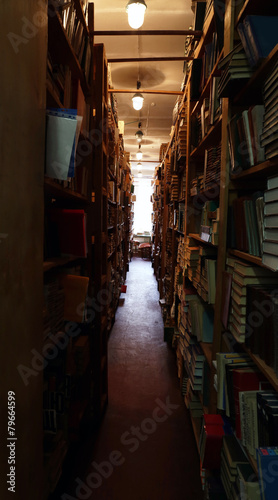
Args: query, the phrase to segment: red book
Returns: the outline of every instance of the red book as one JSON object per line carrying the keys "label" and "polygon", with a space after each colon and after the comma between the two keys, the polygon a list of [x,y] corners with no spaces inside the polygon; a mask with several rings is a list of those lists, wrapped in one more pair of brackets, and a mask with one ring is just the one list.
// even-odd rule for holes
{"label": "red book", "polygon": [[202,464],[202,468],[209,469],[219,469],[221,461],[221,452],[223,435],[225,434],[223,427],[224,422],[221,415],[215,414],[204,414],[203,419],[203,426],[200,439],[200,455]]}
{"label": "red book", "polygon": [[80,257],[86,257],[87,253],[86,236],[86,215],[83,209],[64,209],[54,208],[49,210],[49,216],[51,221],[56,227],[58,236],[59,248],[61,255],[72,255]]}
{"label": "red book", "polygon": [[232,377],[233,381],[233,389],[235,405],[236,429],[236,436],[241,439],[240,410],[239,401],[239,392],[266,389],[270,387],[269,383],[265,377],[260,371],[255,368],[245,367],[247,368],[235,369],[234,368]]}

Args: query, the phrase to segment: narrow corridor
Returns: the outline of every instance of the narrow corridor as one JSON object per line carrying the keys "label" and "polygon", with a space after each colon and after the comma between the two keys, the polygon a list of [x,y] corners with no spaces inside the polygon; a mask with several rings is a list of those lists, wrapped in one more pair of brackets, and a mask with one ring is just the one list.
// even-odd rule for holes
{"label": "narrow corridor", "polygon": [[127,294],[121,294],[121,303],[117,311],[116,320],[109,338],[109,403],[94,444],[86,443],[88,460],[86,468],[76,472],[80,475],[73,477],[70,484],[64,491],[68,496],[58,495],[65,500],[79,499],[112,500],[198,500],[203,498],[199,474],[199,458],[189,416],[182,397],[177,376],[175,353],[163,340],[163,324],[156,281],[150,262],[135,257],[130,264],[126,282]]}

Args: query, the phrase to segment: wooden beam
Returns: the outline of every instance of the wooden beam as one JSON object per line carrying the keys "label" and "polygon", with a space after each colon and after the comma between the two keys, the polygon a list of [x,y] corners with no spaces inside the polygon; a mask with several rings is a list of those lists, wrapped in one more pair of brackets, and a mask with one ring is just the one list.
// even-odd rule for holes
{"label": "wooden beam", "polygon": [[183,92],[181,91],[176,91],[156,90],[150,90],[134,89],[136,90],[128,89],[108,89],[108,92],[111,93],[134,93],[132,94],[139,92],[143,94],[149,94],[168,95],[183,95]]}
{"label": "wooden beam", "polygon": [[145,36],[163,36],[167,35],[174,36],[191,36],[195,38],[201,38],[202,34],[202,31],[184,30],[124,30],[120,31],[95,31],[93,36],[135,36],[140,36],[138,35]]}
{"label": "wooden beam", "polygon": [[135,58],[108,58],[108,63],[116,63],[135,62],[153,62],[184,61],[190,61],[194,59],[193,57],[184,56],[182,57],[155,57]]}

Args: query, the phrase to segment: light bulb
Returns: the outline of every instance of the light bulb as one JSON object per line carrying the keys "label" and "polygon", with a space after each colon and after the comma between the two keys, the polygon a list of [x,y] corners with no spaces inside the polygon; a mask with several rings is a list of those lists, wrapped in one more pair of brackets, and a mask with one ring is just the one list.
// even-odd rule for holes
{"label": "light bulb", "polygon": [[136,154],[137,161],[138,160],[142,160],[142,155],[143,157],[141,150],[140,149],[140,145],[139,148]]}
{"label": "light bulb", "polygon": [[128,22],[131,28],[136,29],[140,28],[143,24],[144,20],[144,15],[147,7],[144,1],[145,0],[130,0],[126,6],[126,10],[128,14]]}
{"label": "light bulb", "polygon": [[143,96],[141,93],[135,93],[133,97],[132,96],[133,108],[136,110],[141,110],[143,106],[144,97]]}
{"label": "light bulb", "polygon": [[135,135],[137,141],[139,144],[142,140],[143,136],[143,132],[140,130],[138,130]]}

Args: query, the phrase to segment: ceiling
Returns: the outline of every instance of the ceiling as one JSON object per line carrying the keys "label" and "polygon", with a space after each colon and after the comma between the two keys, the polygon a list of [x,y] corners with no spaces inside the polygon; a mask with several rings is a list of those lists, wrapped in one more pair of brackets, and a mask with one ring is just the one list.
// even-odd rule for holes
{"label": "ceiling", "polygon": [[[118,118],[125,122],[124,131],[124,142],[125,150],[130,152],[132,171],[136,176],[137,168],[136,153],[139,147],[135,137],[139,122],[141,122],[141,129],[144,135],[141,145],[141,150],[143,154],[142,165],[143,176],[151,176],[159,160],[159,152],[161,143],[168,143],[172,124],[173,109],[177,99],[177,95],[144,94],[144,104],[141,111],[135,111],[132,106],[132,93],[116,93],[116,97],[118,105]],[[172,91],[180,91],[183,78],[183,61],[173,61],[161,62],[138,62],[111,63],[110,67],[113,89],[132,89],[136,90],[137,80],[141,81],[141,89]],[[95,43],[104,43],[107,58],[161,57],[184,56],[185,35],[165,35],[117,36],[95,36]],[[145,0],[147,5],[144,23],[140,30],[187,30],[193,23],[193,13],[191,9],[191,0]],[[94,0],[95,24],[95,31],[109,31],[130,30],[125,9],[128,0]]]}

